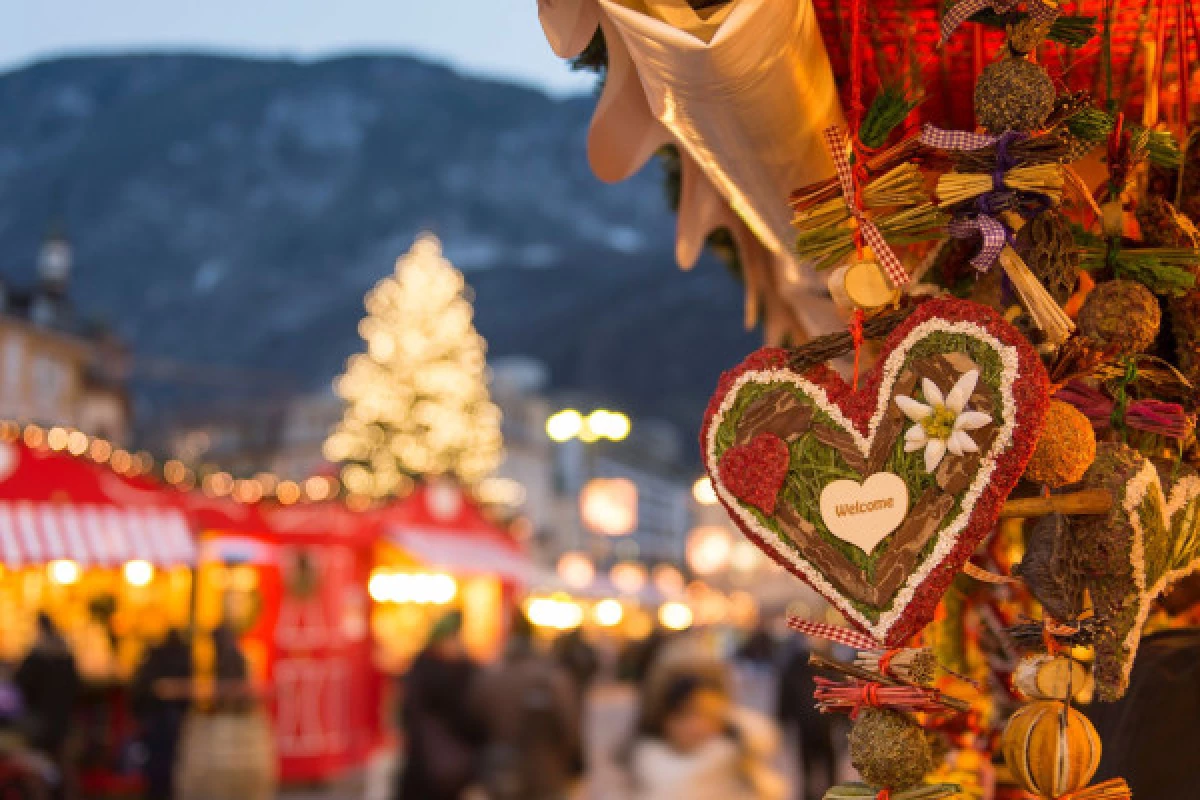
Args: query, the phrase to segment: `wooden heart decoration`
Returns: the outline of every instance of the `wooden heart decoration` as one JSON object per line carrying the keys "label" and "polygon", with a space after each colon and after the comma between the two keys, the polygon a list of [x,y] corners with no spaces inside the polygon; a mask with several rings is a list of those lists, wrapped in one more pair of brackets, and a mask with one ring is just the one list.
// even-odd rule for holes
{"label": "wooden heart decoration", "polygon": [[903,523],[908,511],[908,489],[903,479],[890,472],[876,472],[860,483],[854,480],[840,479],[826,484],[821,494],[819,504],[821,516],[831,534],[841,540],[857,546],[869,556],[885,538]]}
{"label": "wooden heart decoration", "polygon": [[[1049,390],[1047,374],[1029,342],[993,310],[964,300],[940,299],[924,302],[884,343],[877,363],[857,392],[829,368],[817,367],[801,373],[789,368],[789,350],[762,348],[723,376],[707,410],[701,436],[704,462],[718,497],[738,527],[769,556],[817,589],[856,627],[890,647],[904,642],[928,623],[943,592],[982,539],[990,533],[1005,499],[1019,478],[1041,432]],[[886,473],[899,477],[907,491],[905,516],[894,529],[881,533],[881,521],[871,535],[845,534],[845,527],[823,518],[820,499],[827,486],[841,480],[871,488],[873,476]],[[775,501],[770,510],[750,502],[738,465],[739,449],[767,433],[788,445],[788,468],[779,489],[766,488]],[[869,513],[882,512],[880,497],[864,497]]]}
{"label": "wooden heart decoration", "polygon": [[1099,624],[1095,644],[1095,675],[1099,698],[1108,702],[1121,698],[1127,689],[1141,634],[1157,597],[1177,581],[1200,569],[1200,477],[1189,470],[1172,482],[1166,492],[1157,466],[1123,443],[1101,443],[1097,457],[1084,479],[1084,486],[1108,489],[1115,499],[1108,516],[1073,518],[1068,546],[1070,566],[1090,595]]}

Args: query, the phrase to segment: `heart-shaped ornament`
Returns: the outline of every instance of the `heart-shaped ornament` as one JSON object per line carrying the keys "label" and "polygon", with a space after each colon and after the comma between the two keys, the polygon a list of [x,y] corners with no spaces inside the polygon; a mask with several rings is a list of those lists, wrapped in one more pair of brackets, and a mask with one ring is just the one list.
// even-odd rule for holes
{"label": "heart-shaped ornament", "polygon": [[1125,694],[1142,632],[1156,599],[1177,581],[1200,569],[1200,477],[1188,470],[1165,488],[1156,465],[1123,444],[1103,443],[1083,482],[1086,487],[1107,489],[1115,499],[1110,515],[1072,519],[1067,561],[1062,571],[1071,570],[1091,597],[1096,617],[1103,623],[1097,627],[1095,674],[1099,698],[1111,702]]}
{"label": "heart-shaped ornament", "polygon": [[[771,557],[820,591],[853,625],[889,647],[904,642],[930,621],[939,598],[981,540],[991,533],[1003,502],[1021,474],[1041,431],[1049,389],[1046,372],[1029,342],[991,309],[960,299],[927,300],[885,341],[877,363],[858,392],[827,367],[798,372],[789,366],[790,351],[769,347],[756,352],[723,377],[707,411],[701,436],[704,462],[718,496],[739,528]],[[781,483],[763,488],[773,501],[769,508],[752,501],[737,453],[764,434],[784,442],[789,460]]]}
{"label": "heart-shaped ornament", "polygon": [[767,514],[774,512],[779,492],[787,476],[790,456],[787,443],[773,433],[760,433],[747,443],[731,447],[725,451],[719,466],[722,482],[735,497]]}

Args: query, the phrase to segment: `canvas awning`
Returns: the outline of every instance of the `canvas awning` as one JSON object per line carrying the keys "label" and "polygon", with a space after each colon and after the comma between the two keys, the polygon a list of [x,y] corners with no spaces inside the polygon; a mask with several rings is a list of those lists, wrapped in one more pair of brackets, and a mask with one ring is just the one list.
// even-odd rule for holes
{"label": "canvas awning", "polygon": [[428,567],[456,574],[490,574],[515,583],[526,583],[534,573],[532,563],[519,544],[503,530],[486,518],[481,509],[455,486],[434,484],[420,486],[406,499],[377,512],[383,536],[415,559]]}
{"label": "canvas awning", "polygon": [[0,443],[0,562],[9,567],[33,566],[64,558],[88,566],[114,567],[131,560],[145,560],[162,567],[190,564],[195,560],[195,545],[185,517],[165,490],[120,477],[104,466],[59,452],[31,449],[20,443]]}

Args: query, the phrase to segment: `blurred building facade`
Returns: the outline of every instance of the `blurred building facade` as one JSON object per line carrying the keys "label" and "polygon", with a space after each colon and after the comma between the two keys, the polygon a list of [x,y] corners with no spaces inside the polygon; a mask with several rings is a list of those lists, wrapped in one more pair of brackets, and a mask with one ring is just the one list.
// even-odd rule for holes
{"label": "blurred building facade", "polygon": [[84,319],[73,304],[69,292],[73,261],[72,246],[60,227],[46,236],[37,257],[35,282],[30,286],[19,286],[7,277],[0,277],[0,418],[73,428],[120,444],[128,441],[132,414],[126,385],[131,363],[126,346],[109,331]]}

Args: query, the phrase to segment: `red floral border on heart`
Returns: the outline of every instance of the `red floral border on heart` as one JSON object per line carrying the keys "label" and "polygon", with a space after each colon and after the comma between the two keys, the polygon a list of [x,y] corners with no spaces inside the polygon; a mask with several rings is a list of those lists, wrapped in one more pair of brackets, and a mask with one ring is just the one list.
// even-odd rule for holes
{"label": "red floral border on heart", "polygon": [[[869,423],[878,406],[885,362],[915,328],[931,320],[972,323],[1017,352],[1018,367],[1011,388],[1018,424],[1009,445],[996,458],[992,477],[979,495],[952,551],[915,587],[911,599],[887,630],[884,644],[891,647],[904,643],[928,624],[949,584],[981,542],[992,532],[1003,504],[1021,476],[1042,429],[1050,388],[1047,373],[1031,343],[992,309],[966,300],[948,298],[926,301],[886,339],[876,363],[857,392],[838,373],[823,365],[796,374],[823,389],[829,402],[838,407],[861,435],[870,436]],[[743,373],[788,369],[789,351],[781,348],[762,348],[749,355],[741,364],[723,374],[706,411],[700,435],[702,456],[713,480],[717,479],[706,453],[710,429],[728,393]],[[741,522],[740,516],[717,492],[719,498],[734,522],[762,551],[793,574],[808,582],[803,572]],[[851,618],[851,624],[869,634],[874,633]],[[842,601],[826,596],[837,607]]]}

